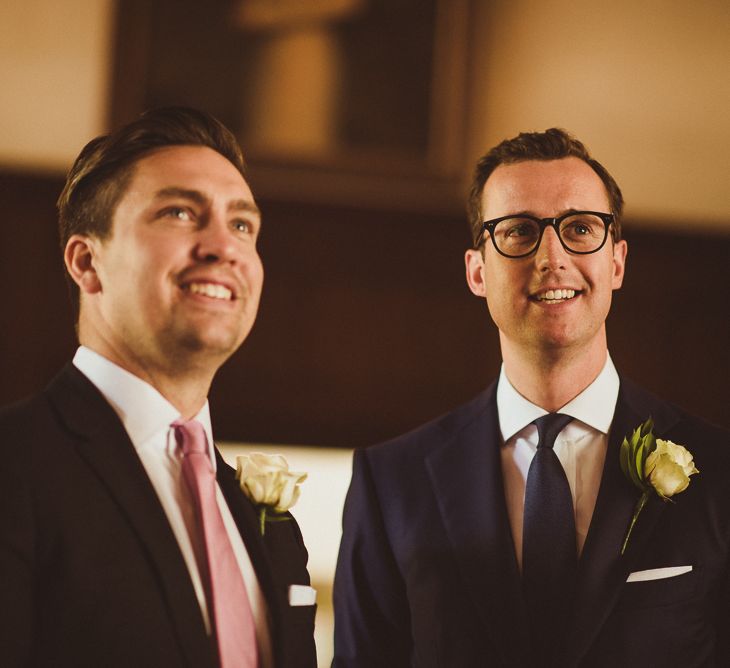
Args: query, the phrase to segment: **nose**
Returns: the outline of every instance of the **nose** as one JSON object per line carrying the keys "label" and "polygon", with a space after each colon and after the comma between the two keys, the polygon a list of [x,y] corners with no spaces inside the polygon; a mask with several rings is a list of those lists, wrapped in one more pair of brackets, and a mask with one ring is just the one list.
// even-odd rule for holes
{"label": "nose", "polygon": [[228,222],[227,218],[212,215],[198,231],[197,243],[194,250],[197,259],[207,263],[234,263],[238,256],[238,244],[233,231]]}
{"label": "nose", "polygon": [[565,264],[567,253],[561,242],[555,229],[551,226],[547,226],[544,232],[535,256],[536,265],[540,271],[547,271],[565,268]]}

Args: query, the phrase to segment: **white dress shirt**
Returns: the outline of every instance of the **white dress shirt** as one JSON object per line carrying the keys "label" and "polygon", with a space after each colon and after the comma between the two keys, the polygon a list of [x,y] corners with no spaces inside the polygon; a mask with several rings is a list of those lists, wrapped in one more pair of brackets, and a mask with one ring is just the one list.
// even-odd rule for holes
{"label": "white dress shirt", "polygon": [[[619,387],[619,377],[608,355],[603,369],[592,383],[571,401],[557,411],[575,418],[557,435],[554,450],[566,473],[571,492],[575,516],[577,551],[581,555],[596,502],[608,444],[608,432],[614,413]],[[501,461],[507,507],[518,563],[521,569],[522,557],[523,519],[526,481],[530,465],[537,448],[538,432],[532,421],[548,413],[518,393],[509,381],[502,366],[497,389],[497,404],[500,428],[504,444],[501,451]]]}
{"label": "white dress shirt", "polygon": [[[120,418],[155,490],[175,536],[190,575],[206,626],[207,632],[211,632],[209,613],[196,554],[202,554],[203,547],[197,526],[193,504],[182,476],[180,456],[171,423],[181,418],[180,412],[152,386],[88,348],[80,346],[72,362],[101,392]],[[217,503],[237,561],[243,577],[255,622],[260,666],[266,668],[273,666],[267,606],[248,553],[220,489],[216,484]],[[203,424],[209,446],[209,455],[215,472],[216,464],[208,402],[194,418]]]}

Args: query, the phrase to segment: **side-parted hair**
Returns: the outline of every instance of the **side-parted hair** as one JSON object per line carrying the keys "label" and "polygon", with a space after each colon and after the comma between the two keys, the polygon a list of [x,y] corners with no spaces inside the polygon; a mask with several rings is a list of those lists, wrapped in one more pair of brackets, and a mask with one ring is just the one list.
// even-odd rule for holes
{"label": "side-parted hair", "polygon": [[[245,165],[241,150],[235,137],[220,121],[205,112],[183,107],[167,107],[147,111],[135,120],[110,133],[91,140],[82,150],[68,174],[65,186],[57,202],[59,217],[59,233],[62,253],[71,235],[78,234],[105,239],[111,235],[113,215],[131,180],[136,163],[154,150],[165,147],[190,145],[209,147],[228,159],[241,174],[245,174]],[[79,297],[78,287],[67,273],[74,310],[78,315]]]}
{"label": "side-parted hair", "polygon": [[467,206],[468,217],[474,245],[481,234],[483,224],[481,205],[482,194],[487,180],[494,170],[501,164],[512,164],[533,160],[546,161],[572,157],[576,157],[587,163],[601,179],[605,187],[614,221],[610,228],[614,242],[621,240],[621,217],[623,209],[623,196],[617,183],[605,168],[596,160],[592,158],[584,144],[563,129],[552,128],[542,132],[521,133],[514,138],[505,140],[491,149],[477,161]]}

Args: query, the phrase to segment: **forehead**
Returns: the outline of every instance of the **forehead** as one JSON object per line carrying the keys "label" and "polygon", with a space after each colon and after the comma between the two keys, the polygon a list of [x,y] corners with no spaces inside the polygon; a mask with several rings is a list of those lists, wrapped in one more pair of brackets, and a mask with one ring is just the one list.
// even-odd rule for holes
{"label": "forehead", "polygon": [[128,191],[139,195],[148,196],[164,188],[177,187],[198,191],[210,198],[241,199],[253,202],[253,195],[246,181],[236,167],[217,151],[205,146],[170,146],[157,149],[141,158],[135,163]]}
{"label": "forehead", "polygon": [[582,210],[609,211],[608,195],[601,179],[587,163],[573,156],[563,159],[544,161],[527,161],[511,164],[503,164],[497,167],[488,178],[482,194],[482,212],[485,220],[515,213],[529,213],[541,217],[551,217],[571,209]]}

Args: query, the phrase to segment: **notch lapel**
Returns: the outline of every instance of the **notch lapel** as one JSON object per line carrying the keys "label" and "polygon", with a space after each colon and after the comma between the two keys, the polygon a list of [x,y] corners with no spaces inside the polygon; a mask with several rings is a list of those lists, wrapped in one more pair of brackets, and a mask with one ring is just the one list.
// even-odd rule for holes
{"label": "notch lapel", "polygon": [[281,649],[286,644],[283,638],[286,629],[282,619],[281,596],[276,587],[272,575],[272,566],[265,549],[264,541],[260,533],[259,523],[254,506],[244,495],[235,479],[235,472],[223,459],[216,447],[217,471],[217,478],[219,485],[240,533],[250,558],[260,586],[263,591],[271,621],[271,642],[276,665],[282,665]]}
{"label": "notch lapel", "polygon": [[527,647],[526,620],[521,584],[507,512],[502,479],[500,450],[501,441],[496,410],[495,383],[482,395],[470,420],[427,457],[426,462],[444,527],[463,578],[464,586],[480,615],[495,647],[499,652],[504,663],[510,665],[526,664],[525,651]]}
{"label": "notch lapel", "polygon": [[75,436],[77,452],[104,485],[139,538],[140,546],[158,580],[181,651],[192,667],[213,667],[213,656],[200,609],[187,568],[172,530],[154,489],[119,418],[94,385],[76,368],[69,363],[45,391],[68,429]]}
{"label": "notch lapel", "polygon": [[599,492],[584,549],[579,562],[574,619],[566,647],[564,658],[559,665],[576,666],[587,652],[616,604],[628,576],[650,537],[651,533],[665,506],[656,495],[652,495],[640,514],[632,532],[626,551],[622,556],[620,551],[641,492],[624,477],[620,468],[619,457],[621,442],[651,414],[662,423],[655,422],[655,434],[669,426],[661,415],[664,407],[654,403],[639,390],[622,379],[616,410],[610,429],[608,447]]}

